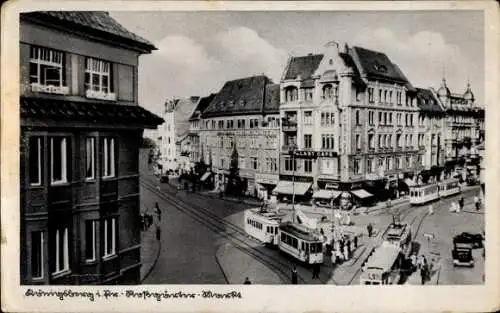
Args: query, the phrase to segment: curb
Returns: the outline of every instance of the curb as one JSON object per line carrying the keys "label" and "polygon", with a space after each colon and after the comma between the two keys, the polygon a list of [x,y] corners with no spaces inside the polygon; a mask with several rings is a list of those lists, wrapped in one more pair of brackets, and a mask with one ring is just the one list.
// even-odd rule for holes
{"label": "curb", "polygon": [[214,256],[216,261],[216,262],[220,269],[226,282],[226,284],[228,284],[229,285],[230,283],[225,271],[221,263],[220,262],[218,255],[217,257],[217,252],[218,252],[217,250]]}
{"label": "curb", "polygon": [[144,280],[147,279],[155,267],[158,262],[160,256],[162,244],[161,240],[156,240],[157,244],[157,251],[156,256],[154,261],[150,267],[147,271],[145,275],[143,277],[142,276],[140,281],[142,284]]}

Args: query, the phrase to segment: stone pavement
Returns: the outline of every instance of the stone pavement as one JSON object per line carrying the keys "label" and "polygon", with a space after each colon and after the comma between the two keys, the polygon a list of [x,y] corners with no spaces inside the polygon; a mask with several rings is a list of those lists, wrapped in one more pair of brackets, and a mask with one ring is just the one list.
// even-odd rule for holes
{"label": "stone pavement", "polygon": [[156,227],[154,222],[149,229],[141,232],[141,264],[142,262],[141,271],[141,282],[143,281],[155,266],[160,254],[161,248],[161,241],[156,240]]}
{"label": "stone pavement", "polygon": [[273,271],[247,254],[239,250],[229,243],[225,243],[220,246],[216,253],[216,258],[223,272],[228,284],[242,284],[248,276],[252,284],[284,284],[283,280]]}

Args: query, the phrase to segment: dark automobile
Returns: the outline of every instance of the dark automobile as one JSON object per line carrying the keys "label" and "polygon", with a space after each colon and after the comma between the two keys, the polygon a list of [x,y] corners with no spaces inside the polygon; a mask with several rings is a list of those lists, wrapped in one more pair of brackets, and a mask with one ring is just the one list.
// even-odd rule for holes
{"label": "dark automobile", "polygon": [[455,242],[454,247],[452,251],[453,264],[455,267],[458,266],[464,266],[473,267],[474,265],[474,260],[472,254],[473,245],[470,243]]}
{"label": "dark automobile", "polygon": [[456,236],[455,236],[453,240],[454,244],[458,242],[463,243],[469,243],[473,245],[473,248],[482,248],[483,246],[483,236],[480,234],[473,234],[466,232],[464,232],[460,234]]}
{"label": "dark automobile", "polygon": [[168,175],[163,175],[162,177],[161,175],[160,182],[161,183],[167,183],[169,182],[169,178]]}

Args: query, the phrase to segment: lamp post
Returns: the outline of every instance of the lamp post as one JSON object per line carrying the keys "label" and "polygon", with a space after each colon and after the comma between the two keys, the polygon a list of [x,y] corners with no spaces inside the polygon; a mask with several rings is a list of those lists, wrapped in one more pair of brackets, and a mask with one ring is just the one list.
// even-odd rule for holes
{"label": "lamp post", "polygon": [[295,223],[296,218],[295,205],[295,188],[294,190],[295,182],[295,171],[296,167],[295,160],[295,153],[296,147],[294,143],[293,145],[291,145],[290,149],[292,156],[292,206],[293,222]]}

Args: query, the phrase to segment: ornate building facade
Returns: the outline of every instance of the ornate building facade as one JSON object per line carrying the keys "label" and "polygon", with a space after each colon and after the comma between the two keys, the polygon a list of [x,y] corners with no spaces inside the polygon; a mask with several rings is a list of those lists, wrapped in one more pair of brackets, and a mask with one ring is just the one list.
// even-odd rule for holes
{"label": "ornate building facade", "polygon": [[222,88],[214,97],[206,109],[201,112],[202,119],[198,130],[200,154],[206,164],[210,164],[215,181],[215,188],[224,189],[228,178],[232,153],[237,150],[239,173],[249,194],[264,197],[271,193],[278,181],[279,151],[279,85],[272,83],[270,79],[264,76],[254,76],[226,82]]}

